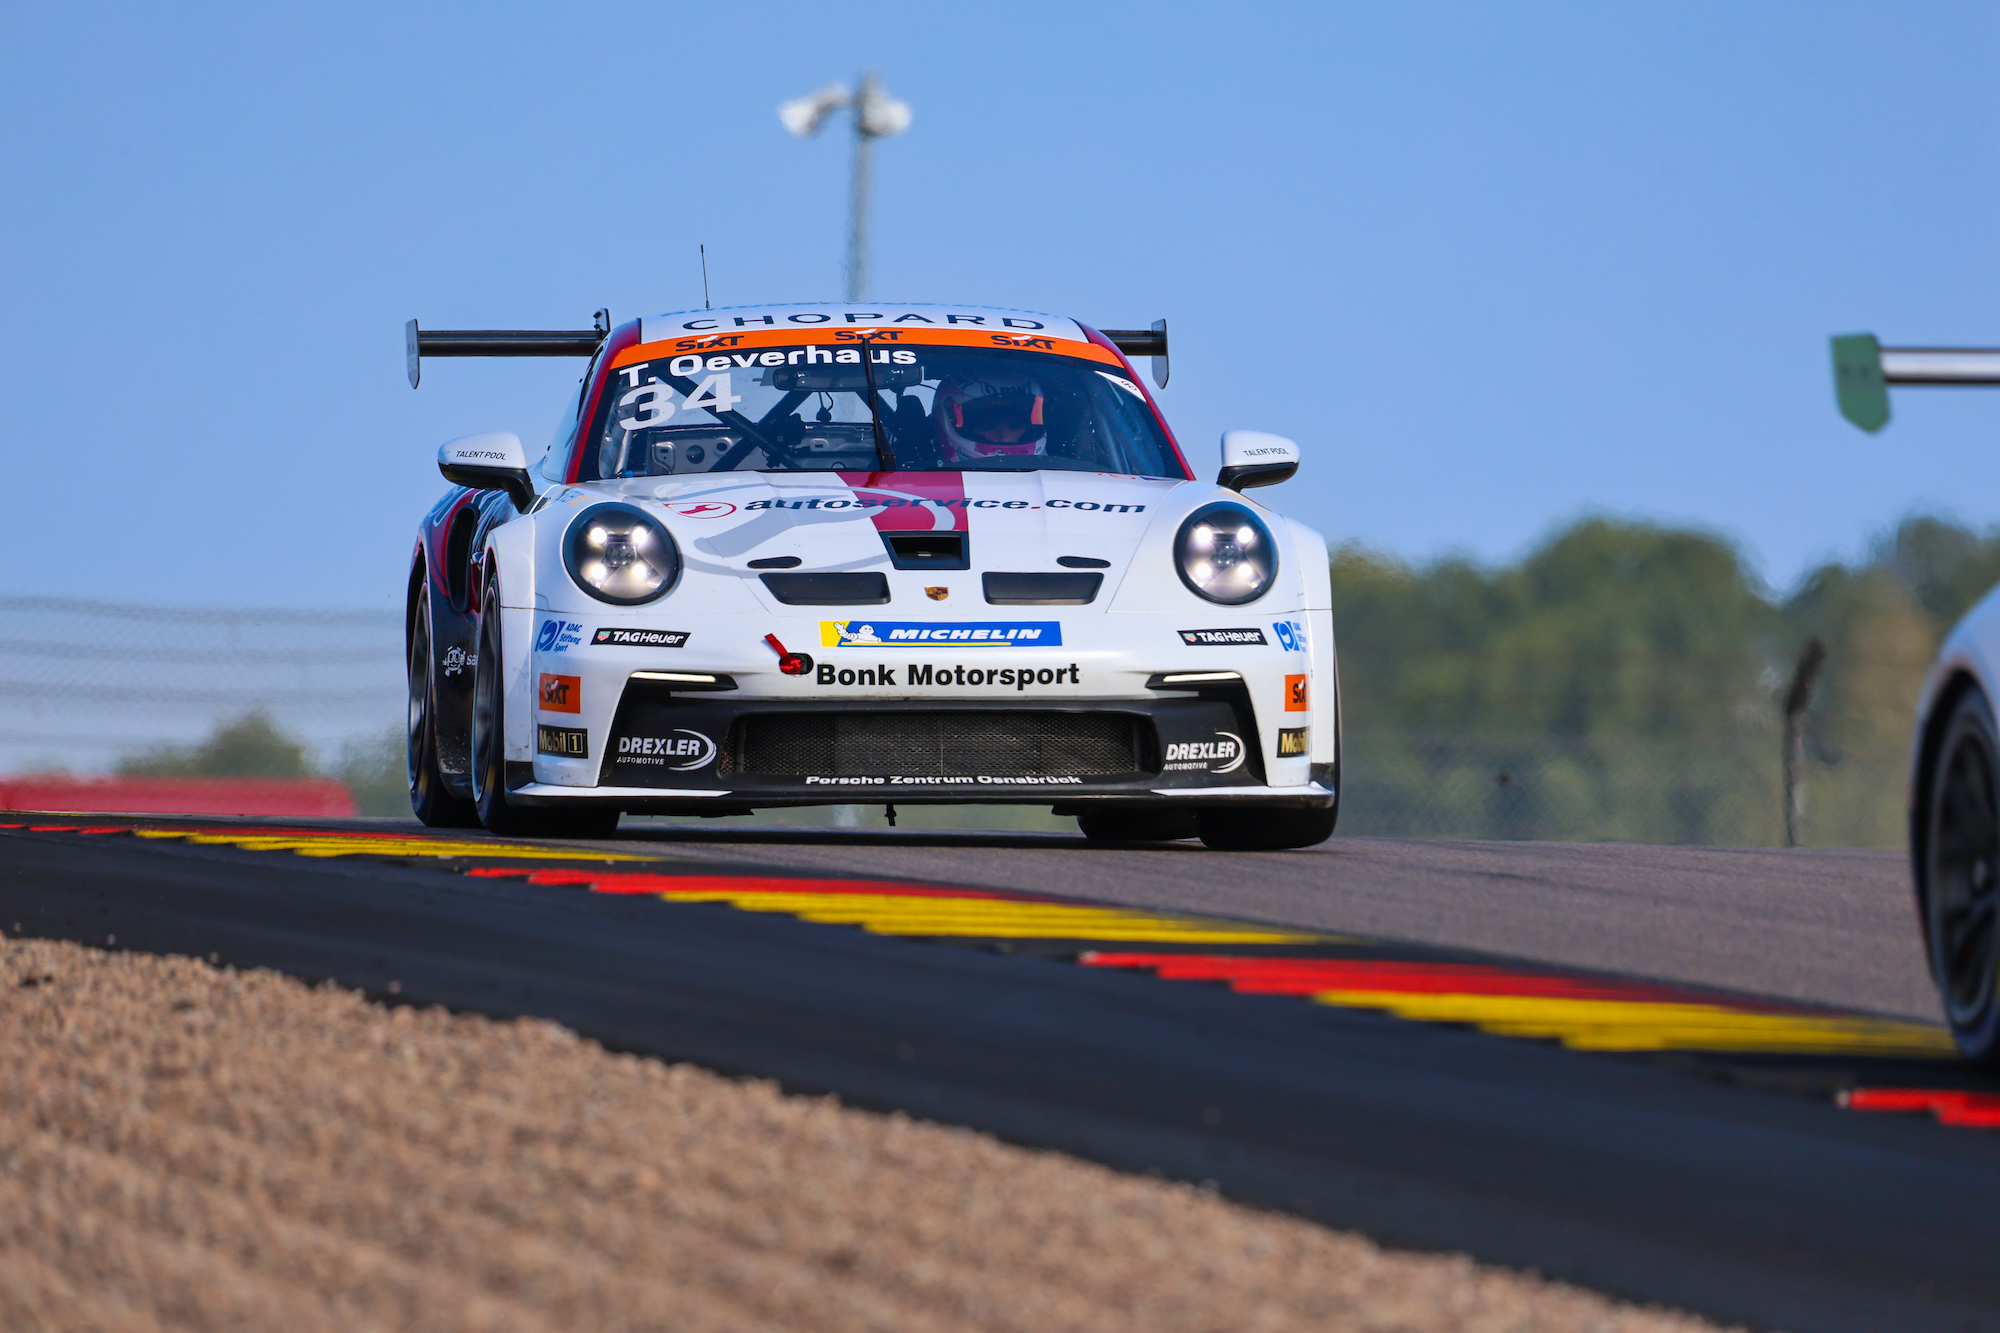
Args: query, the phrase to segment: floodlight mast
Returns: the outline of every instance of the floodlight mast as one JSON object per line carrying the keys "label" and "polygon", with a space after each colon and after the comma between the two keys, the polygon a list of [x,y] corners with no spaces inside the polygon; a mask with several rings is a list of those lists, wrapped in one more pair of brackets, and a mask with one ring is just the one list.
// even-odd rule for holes
{"label": "floodlight mast", "polygon": [[843,84],[833,83],[808,96],[780,104],[777,114],[788,131],[801,138],[812,138],[834,110],[849,108],[854,132],[846,298],[851,302],[863,299],[867,276],[868,245],[867,241],[872,145],[874,139],[893,136],[909,128],[912,113],[909,105],[887,95],[876,70],[863,73],[857,91],[851,94]]}

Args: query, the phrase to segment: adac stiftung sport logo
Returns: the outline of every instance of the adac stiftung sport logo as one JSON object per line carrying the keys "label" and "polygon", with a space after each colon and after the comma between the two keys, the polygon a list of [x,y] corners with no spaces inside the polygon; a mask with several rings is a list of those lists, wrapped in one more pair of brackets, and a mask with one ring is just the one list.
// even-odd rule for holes
{"label": "adac stiftung sport logo", "polygon": [[949,622],[927,621],[917,622],[861,621],[821,621],[821,642],[823,647],[863,647],[873,649],[897,647],[1002,648],[1015,647],[1061,647],[1061,622]]}

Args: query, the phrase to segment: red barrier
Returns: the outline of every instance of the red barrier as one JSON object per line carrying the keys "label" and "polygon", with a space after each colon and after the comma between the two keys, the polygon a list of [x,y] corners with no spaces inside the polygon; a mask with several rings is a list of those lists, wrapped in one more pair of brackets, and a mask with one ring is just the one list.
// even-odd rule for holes
{"label": "red barrier", "polygon": [[178,778],[111,777],[106,779],[40,775],[0,776],[0,809],[50,812],[221,815],[291,817],[312,816],[354,816],[357,812],[352,795],[345,783],[330,779]]}

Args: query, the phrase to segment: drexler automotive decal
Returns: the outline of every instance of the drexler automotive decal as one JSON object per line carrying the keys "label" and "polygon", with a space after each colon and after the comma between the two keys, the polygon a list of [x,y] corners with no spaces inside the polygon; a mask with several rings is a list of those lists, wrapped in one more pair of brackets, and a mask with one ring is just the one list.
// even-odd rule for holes
{"label": "drexler automotive decal", "polygon": [[1056,647],[1062,645],[1061,624],[1055,621],[903,622],[850,620],[821,622],[822,647],[945,647],[960,648]]}
{"label": "drexler automotive decal", "polygon": [[704,767],[715,758],[717,751],[716,743],[706,734],[683,728],[673,728],[667,735],[622,736],[617,739],[614,747],[615,762],[623,764],[658,765],[674,771],[686,771]]}
{"label": "drexler automotive decal", "polygon": [[1217,773],[1230,773],[1242,766],[1248,754],[1240,735],[1217,731],[1215,740],[1203,742],[1187,742],[1168,744],[1162,760],[1164,771],[1207,771]]}

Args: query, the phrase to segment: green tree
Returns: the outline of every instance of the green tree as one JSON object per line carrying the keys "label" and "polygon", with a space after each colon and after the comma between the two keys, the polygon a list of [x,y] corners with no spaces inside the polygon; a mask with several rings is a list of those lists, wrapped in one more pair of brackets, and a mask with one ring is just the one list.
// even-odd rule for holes
{"label": "green tree", "polygon": [[122,760],[116,770],[124,776],[151,776],[302,778],[318,776],[317,769],[304,745],[280,729],[268,715],[259,711],[217,724],[207,740],[196,746],[159,746]]}
{"label": "green tree", "polygon": [[1744,797],[1747,788],[1775,785],[1764,667],[1779,621],[1728,542],[1707,534],[1593,517],[1556,534],[1513,567],[1488,571],[1456,558],[1420,571],[1353,547],[1333,559],[1334,603],[1351,762],[1342,823],[1350,831],[1508,838],[1613,838],[1658,841],[1764,840],[1766,812]]}
{"label": "green tree", "polygon": [[1572,838],[1770,844],[1781,838],[1780,697],[1802,644],[1818,636],[1830,653],[1807,723],[1807,841],[1824,845],[1897,846],[1903,841],[1904,770],[1917,690],[1943,633],[2000,579],[2000,529],[1983,533],[1918,515],[1875,540],[1859,563],[1822,566],[1782,599],[1760,586],[1729,542],[1711,534],[1594,517],[1560,530],[1511,567],[1487,568],[1454,558],[1420,569],[1351,545],[1334,553],[1332,571],[1348,748],[1342,826],[1346,832],[1428,836]]}

